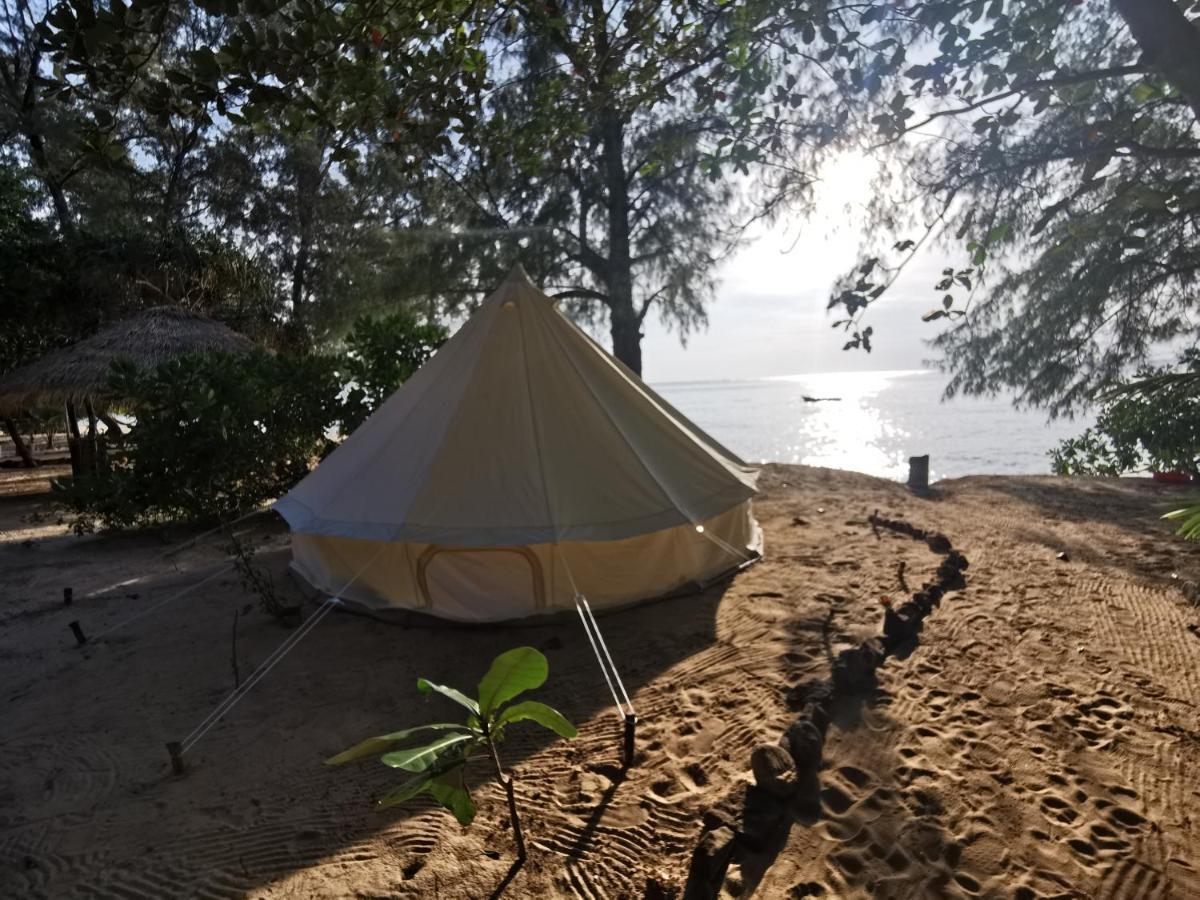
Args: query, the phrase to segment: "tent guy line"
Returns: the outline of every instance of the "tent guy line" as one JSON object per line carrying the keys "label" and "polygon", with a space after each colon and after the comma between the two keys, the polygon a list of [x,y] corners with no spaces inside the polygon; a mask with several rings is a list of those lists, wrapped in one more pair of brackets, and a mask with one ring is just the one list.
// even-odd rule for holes
{"label": "tent guy line", "polygon": [[342,605],[340,597],[371,565],[382,551],[381,546],[339,590],[325,600],[318,609],[297,631],[282,643],[251,675],[248,680],[229,695],[180,743],[179,756],[185,753],[249,692],[252,688],[336,607]]}
{"label": "tent guy line", "polygon": [[[167,744],[175,772],[183,772],[182,757],[339,605],[360,604],[375,611],[410,610],[460,622],[501,622],[575,609],[625,727],[625,763],[632,765],[636,713],[593,610],[609,610],[706,586],[761,558],[762,532],[752,512],[758,471],[715,441],[572,323],[518,266],[442,348],[287,494],[271,505],[290,525],[293,570],[328,600],[181,741]],[[103,631],[103,638],[237,567],[235,562]],[[167,557],[261,512],[255,509],[162,554]]]}
{"label": "tent guy line", "polygon": [[105,629],[91,639],[93,643],[98,642],[117,630],[121,629],[192,592],[207,583],[233,570],[236,566],[231,563],[158,602]]}
{"label": "tent guy line", "polygon": [[[559,554],[575,597],[575,606],[583,625],[594,654],[607,682],[619,715],[621,718],[634,713],[633,705],[625,689],[615,665],[604,641],[586,598],[578,588],[566,558]],[[627,714],[613,687],[614,678],[630,710]],[[593,629],[604,654],[603,659],[593,636]],[[559,546],[555,544],[554,550],[559,552]],[[611,680],[609,673],[610,667],[612,675]]]}
{"label": "tent guy line", "polygon": [[247,681],[228,696],[182,741],[180,753],[186,753],[240,701],[260,681],[309,633],[334,609],[342,603],[338,598],[329,597],[309,618],[303,625],[277,648],[251,675]]}
{"label": "tent guy line", "polygon": [[[587,637],[609,689],[617,711],[618,718],[623,720],[625,716],[632,713],[632,705],[630,705],[630,713],[626,713],[621,701],[618,697],[612,678],[616,675],[617,683],[621,683],[614,665],[610,676],[609,668],[602,657],[592,633],[582,605],[577,602],[576,609]],[[620,690],[624,695],[624,686]]]}
{"label": "tent guy line", "polygon": [[[123,628],[186,595],[208,582],[235,569],[237,564],[232,563],[198,581],[192,583],[179,591],[103,630],[88,640],[93,644],[99,642],[114,632]],[[261,507],[257,507],[229,523],[224,523],[186,540],[152,558],[152,560],[165,560],[220,530],[226,530],[232,538],[236,539],[232,532],[233,526],[265,510]],[[91,592],[78,599],[85,600],[101,597],[113,591],[145,581],[151,575],[141,575]],[[72,630],[76,632],[77,646],[83,646],[86,641],[80,637],[82,631],[76,631],[77,623],[73,623]],[[231,553],[223,562],[228,562],[235,558]],[[172,566],[177,573],[180,567],[172,562]]]}

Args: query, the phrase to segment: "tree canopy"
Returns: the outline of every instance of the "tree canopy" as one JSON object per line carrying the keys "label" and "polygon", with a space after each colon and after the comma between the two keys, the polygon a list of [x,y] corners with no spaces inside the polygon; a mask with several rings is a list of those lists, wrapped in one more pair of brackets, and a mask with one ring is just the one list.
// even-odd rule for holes
{"label": "tree canopy", "polygon": [[1200,3],[1165,0],[1033,0],[1021,3],[977,0],[939,0],[907,4],[849,4],[831,8],[824,26],[811,35],[833,81],[828,102],[855,110],[841,139],[874,150],[888,165],[871,221],[875,243],[830,297],[853,347],[870,347],[869,310],[882,299],[898,271],[931,236],[952,254],[936,288],[938,302],[924,318],[949,323],[932,341],[951,377],[949,392],[983,393],[1013,387],[1020,401],[1064,413],[1078,408],[1104,386],[1169,351],[1196,342],[1197,221],[1200,210],[1198,119],[1200,112]]}
{"label": "tree canopy", "polygon": [[868,149],[884,162],[862,258],[830,296],[847,347],[872,348],[871,310],[913,255],[939,241],[948,258],[927,318],[953,393],[1016,388],[1020,401],[1067,413],[1088,401],[1097,388],[1195,342],[1197,114],[1200,110],[1200,5],[1192,0],[949,0],[767,3],[760,0],[637,0],[611,5],[575,0],[481,4],[465,0],[323,6],[304,0],[224,0],[180,5],[143,0],[136,3],[8,5],[0,18],[0,123],[12,200],[3,208],[27,240],[72,259],[109,259],[114,269],[50,264],[25,305],[29,321],[39,292],[74,270],[122,286],[115,302],[76,327],[156,295],[256,321],[275,343],[305,347],[339,338],[357,316],[407,306],[427,315],[474,300],[518,257],[582,319],[609,327],[616,356],[639,371],[642,324],[654,314],[683,335],[704,324],[718,260],[738,244],[746,221],[803,200],[822,159],[843,149]]}
{"label": "tree canopy", "polygon": [[567,0],[556,3],[518,3],[498,22],[488,46],[496,86],[485,99],[479,121],[449,152],[432,159],[433,174],[451,185],[453,202],[443,211],[451,221],[502,246],[521,241],[528,249],[530,267],[585,320],[608,319],[615,356],[641,372],[640,329],[652,312],[683,336],[706,322],[705,303],[712,297],[714,265],[738,243],[736,185],[711,167],[711,156],[727,142],[733,109],[753,106],[763,82],[754,76],[787,19],[774,4],[696,0],[667,3],[639,0],[615,5]]}

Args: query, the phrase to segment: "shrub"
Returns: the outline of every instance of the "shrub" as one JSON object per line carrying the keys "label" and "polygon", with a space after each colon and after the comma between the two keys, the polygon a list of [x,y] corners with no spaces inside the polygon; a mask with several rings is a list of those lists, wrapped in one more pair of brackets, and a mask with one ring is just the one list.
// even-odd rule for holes
{"label": "shrub", "polygon": [[448,330],[440,324],[419,322],[415,314],[407,310],[377,319],[362,317],[356,320],[346,340],[347,351],[343,366],[345,375],[352,383],[345,400],[342,419],[344,431],[350,433],[424,363],[447,340]]}
{"label": "shrub", "polygon": [[333,445],[327,436],[336,428],[349,434],[446,340],[445,327],[421,323],[409,311],[374,320],[360,317],[348,338],[345,356],[271,355],[261,350],[243,355],[206,354],[179,358],[146,373],[129,364],[115,366],[110,379],[111,391],[135,417],[137,423],[128,435],[108,437],[110,468],[61,487],[59,499],[78,514],[75,527],[79,532],[101,527],[129,527],[159,522],[208,521],[231,518],[292,488]]}
{"label": "shrub", "polygon": [[132,526],[164,521],[206,521],[230,518],[286,491],[308,472],[312,461],[331,447],[327,434],[339,417],[338,395],[341,389],[332,359],[318,356],[275,356],[258,351],[243,355],[207,354],[174,359],[147,373],[127,363],[114,366],[110,386],[136,416],[136,428],[113,443],[109,471],[78,479],[61,490],[60,498],[80,514],[76,529]]}
{"label": "shrub", "polygon": [[[1063,442],[1051,452],[1053,470],[1058,474],[1118,475],[1138,471],[1179,471],[1200,476],[1200,391],[1194,378],[1163,382],[1163,373],[1148,373],[1126,390],[1116,393],[1104,402],[1095,425],[1077,437]],[[1162,385],[1150,390],[1138,389],[1143,384]]]}

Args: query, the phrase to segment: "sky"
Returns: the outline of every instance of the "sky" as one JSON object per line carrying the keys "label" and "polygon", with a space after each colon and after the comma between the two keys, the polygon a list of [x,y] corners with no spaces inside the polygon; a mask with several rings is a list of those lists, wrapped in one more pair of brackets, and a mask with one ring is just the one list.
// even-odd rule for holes
{"label": "sky", "polygon": [[834,281],[854,264],[862,234],[862,214],[874,170],[870,159],[849,154],[829,163],[822,172],[813,213],[806,218],[795,217],[757,230],[753,242],[721,265],[715,301],[709,307],[709,328],[690,336],[686,347],[650,313],[644,326],[643,375],[651,383],[708,380],[752,379],[814,372],[919,369],[932,354],[923,341],[935,335],[943,323],[922,323],[919,317],[937,303],[933,286],[946,263],[944,254],[934,249],[915,259],[869,314],[866,323],[874,326],[873,352],[841,350],[846,336],[830,327],[836,316],[825,310]]}

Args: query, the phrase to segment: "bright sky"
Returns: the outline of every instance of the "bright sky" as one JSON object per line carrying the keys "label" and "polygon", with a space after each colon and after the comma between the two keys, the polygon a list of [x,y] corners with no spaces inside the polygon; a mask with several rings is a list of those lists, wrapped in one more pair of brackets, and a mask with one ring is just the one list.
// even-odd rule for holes
{"label": "bright sky", "polygon": [[861,233],[861,210],[869,193],[874,164],[862,156],[846,156],[829,164],[823,172],[815,210],[807,220],[796,218],[759,230],[755,241],[722,266],[715,302],[710,306],[708,331],[692,335],[686,348],[651,314],[646,323],[643,350],[644,377],[651,382],[740,379],[829,371],[917,369],[932,355],[924,343],[943,323],[921,323],[920,316],[937,302],[933,286],[946,262],[936,249],[913,261],[890,291],[870,310],[867,324],[874,325],[873,353],[841,350],[845,336],[830,327],[835,317],[825,311],[833,282],[854,264]]}

